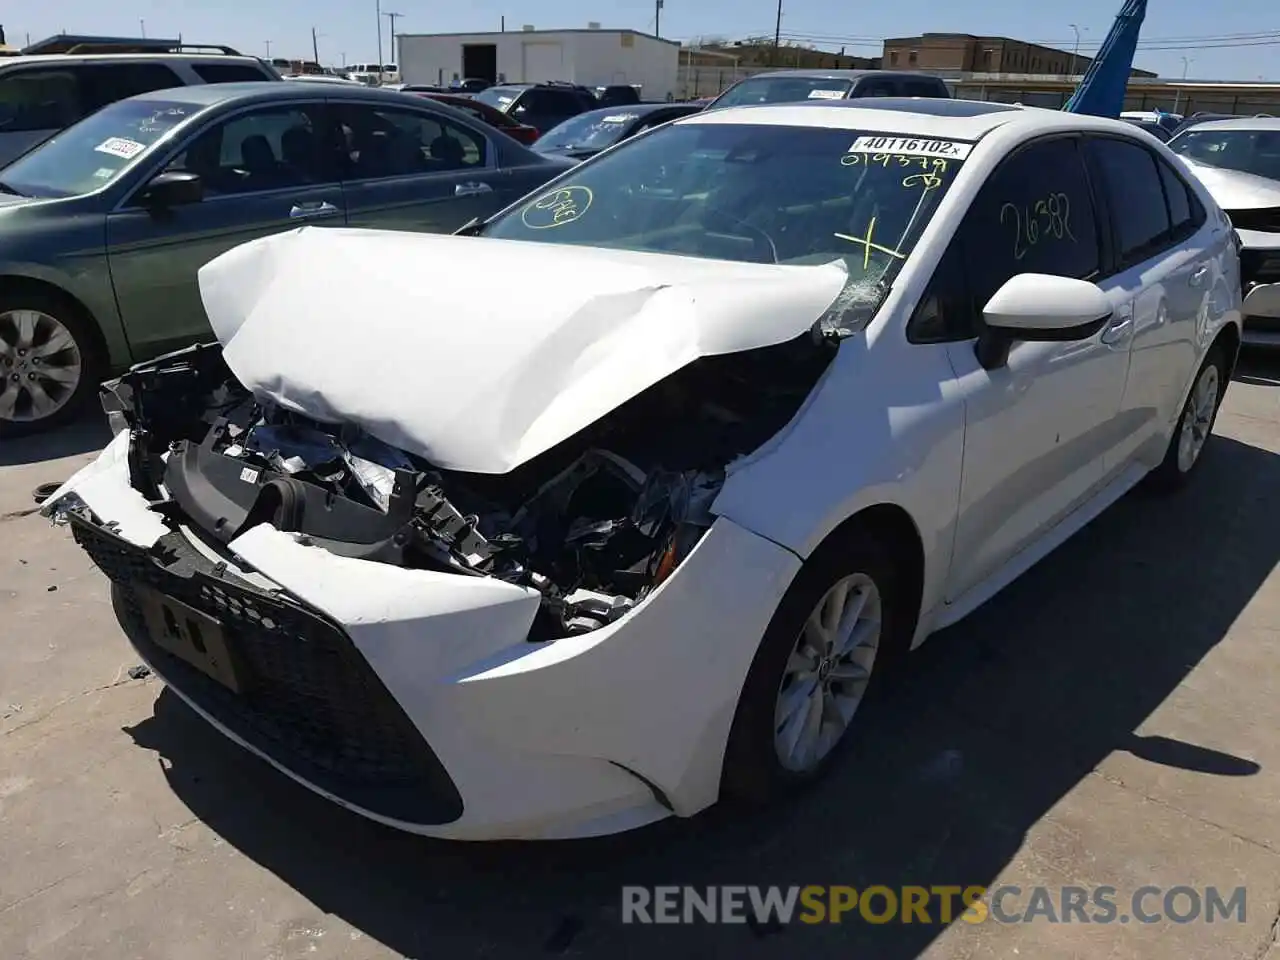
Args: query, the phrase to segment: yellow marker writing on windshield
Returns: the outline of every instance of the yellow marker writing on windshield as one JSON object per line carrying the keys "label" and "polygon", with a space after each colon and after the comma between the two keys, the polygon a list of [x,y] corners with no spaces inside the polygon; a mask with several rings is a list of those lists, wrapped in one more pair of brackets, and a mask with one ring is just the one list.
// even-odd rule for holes
{"label": "yellow marker writing on windshield", "polygon": [[863,270],[868,269],[871,254],[873,250],[900,259],[906,259],[905,255],[898,251],[873,242],[876,218],[872,217],[864,237],[857,237],[837,232],[833,236],[852,243],[863,245],[864,249],[864,259]]}

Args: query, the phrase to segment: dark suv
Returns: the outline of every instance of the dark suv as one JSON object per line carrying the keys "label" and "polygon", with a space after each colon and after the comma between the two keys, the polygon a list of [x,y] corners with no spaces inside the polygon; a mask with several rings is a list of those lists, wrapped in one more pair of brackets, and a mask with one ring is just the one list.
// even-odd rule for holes
{"label": "dark suv", "polygon": [[709,104],[708,109],[759,104],[868,97],[913,97],[950,98],[950,93],[942,78],[924,73],[874,70],[789,70],[757,74],[735,83]]}
{"label": "dark suv", "polygon": [[598,107],[599,103],[590,91],[571,83],[552,83],[504,84],[491,87],[473,95],[474,99],[500,110],[519,122],[544,132],[581,113]]}

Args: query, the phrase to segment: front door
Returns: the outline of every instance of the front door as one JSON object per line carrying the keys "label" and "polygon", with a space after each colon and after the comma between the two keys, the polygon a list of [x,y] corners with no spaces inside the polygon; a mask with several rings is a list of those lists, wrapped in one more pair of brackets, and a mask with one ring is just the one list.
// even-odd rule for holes
{"label": "front door", "polygon": [[[989,576],[1069,514],[1103,483],[1107,457],[1123,440],[1118,416],[1129,365],[1128,342],[1113,343],[1106,330],[1086,340],[1075,342],[1015,342],[1005,365],[986,371],[976,358],[973,339],[950,343],[948,352],[965,404],[965,447],[954,555],[947,597],[950,602]],[[976,325],[986,302],[1006,280],[1022,272],[1096,280],[1103,262],[1097,219],[1078,141],[1070,137],[1036,141],[1018,150],[992,174],[967,214],[956,239]]]}
{"label": "front door", "polygon": [[429,108],[335,101],[333,105],[348,150],[342,184],[350,226],[449,234],[475,217],[486,217],[506,204],[507,178],[498,170],[496,152],[486,136],[475,129]]}
{"label": "front door", "polygon": [[167,210],[150,210],[131,198],[107,219],[107,250],[112,279],[127,334],[136,357],[151,356],[210,335],[196,280],[199,268],[230,248],[259,237],[307,224],[344,224],[344,201],[323,105],[318,102],[251,108],[216,121],[195,134],[156,170],[181,170],[199,174],[206,192],[202,202]]}

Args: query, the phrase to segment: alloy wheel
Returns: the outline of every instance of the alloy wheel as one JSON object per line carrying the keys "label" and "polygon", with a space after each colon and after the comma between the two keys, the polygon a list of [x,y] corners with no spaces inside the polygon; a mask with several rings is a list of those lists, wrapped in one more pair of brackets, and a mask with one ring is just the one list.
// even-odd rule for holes
{"label": "alloy wheel", "polygon": [[14,310],[0,313],[0,420],[31,422],[47,419],[63,408],[75,394],[83,376],[84,360],[80,348],[70,330],[55,317],[38,310]]}
{"label": "alloy wheel", "polygon": [[864,697],[874,664],[881,635],[882,599],[872,578],[858,572],[838,580],[820,599],[808,617],[785,666],[776,701],[774,722],[776,754],[782,767],[801,774],[815,769],[840,741]]}
{"label": "alloy wheel", "polygon": [[1220,385],[1220,375],[1217,365],[1209,364],[1202,371],[1194,386],[1185,411],[1178,441],[1177,461],[1178,471],[1185,473],[1193,467],[1200,455],[1211,431],[1219,397]]}

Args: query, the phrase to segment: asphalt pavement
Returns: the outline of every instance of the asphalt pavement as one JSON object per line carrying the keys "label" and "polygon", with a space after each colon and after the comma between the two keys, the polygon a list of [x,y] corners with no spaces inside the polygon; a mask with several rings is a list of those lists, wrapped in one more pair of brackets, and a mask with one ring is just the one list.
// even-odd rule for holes
{"label": "asphalt pavement", "polygon": [[[222,739],[153,679],[130,679],[133,655],[111,615],[105,581],[62,530],[33,514],[32,487],[65,478],[106,441],[95,419],[42,439],[0,442],[0,957],[252,960],[478,957],[755,957],[996,958],[1280,958],[1280,671],[1275,664],[1280,622],[1280,509],[1280,359],[1250,358],[1229,390],[1212,449],[1194,486],[1169,501],[1132,494],[990,604],[919,649],[885,699],[860,720],[859,735],[833,776],[793,802],[761,812],[722,811],[605,840],[550,844],[452,844],[400,835],[328,805]],[[621,887],[659,884],[982,885],[1116,887],[1121,901],[1141,886],[1246,889],[1246,916],[1209,923],[868,923],[852,914],[841,924],[636,926],[621,923]]]}

